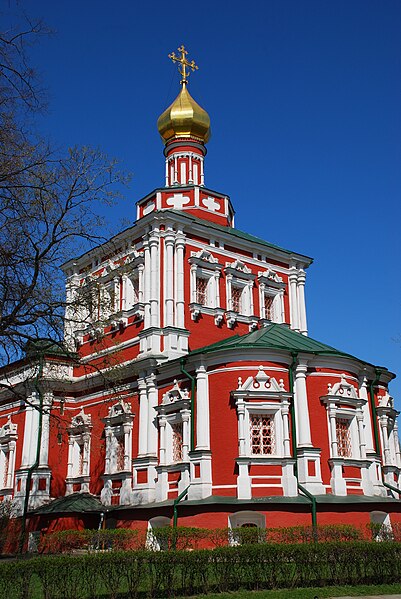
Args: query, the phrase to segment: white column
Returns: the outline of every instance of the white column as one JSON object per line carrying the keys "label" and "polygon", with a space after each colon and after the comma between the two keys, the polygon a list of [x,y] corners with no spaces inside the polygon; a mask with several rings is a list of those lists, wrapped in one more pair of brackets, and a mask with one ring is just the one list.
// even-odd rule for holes
{"label": "white column", "polygon": [[264,297],[265,293],[265,284],[260,282],[259,287],[259,304],[260,312],[259,310],[260,316],[263,320],[264,319],[266,318],[266,314]]}
{"label": "white column", "polygon": [[175,154],[174,159],[174,177],[173,184],[178,184],[178,168],[177,161],[177,157]]}
{"label": "white column", "polygon": [[246,456],[246,450],[245,427],[245,406],[242,401],[237,403],[238,423],[238,427],[239,449],[239,456],[242,457]]}
{"label": "white column", "polygon": [[139,432],[138,451],[138,455],[141,456],[146,454],[148,450],[147,445],[148,414],[148,410],[147,389],[145,380],[139,378],[138,382],[139,398]]}
{"label": "white column", "polygon": [[185,237],[182,233],[176,236],[175,249],[175,254],[176,276],[175,282],[176,290],[175,288],[176,306],[176,326],[179,328],[185,328],[185,314],[184,291],[184,259]]}
{"label": "white column", "polygon": [[168,232],[164,239],[165,241],[165,261],[164,259],[165,267],[165,305],[164,326],[174,326],[174,247],[174,235],[172,231],[168,231]]}
{"label": "white column", "polygon": [[68,441],[68,453],[67,474],[67,478],[71,478],[73,475],[73,453],[74,439],[72,435],[70,435]]}
{"label": "white column", "polygon": [[184,462],[188,461],[189,457],[189,450],[190,438],[189,432],[190,410],[183,410],[182,413],[183,432],[182,453],[182,458]]}
{"label": "white column", "polygon": [[396,458],[396,464],[399,469],[401,466],[401,459],[400,448],[398,432],[398,424],[396,420],[394,422],[393,430],[393,434],[394,446]]}
{"label": "white column", "polygon": [[331,449],[332,457],[334,458],[338,457],[338,443],[337,439],[336,420],[336,409],[330,406],[329,411],[329,418],[331,438]]}
{"label": "white column", "polygon": [[294,330],[299,331],[299,323],[298,306],[297,283],[297,272],[292,272],[289,276],[290,290],[289,288],[290,304],[291,324],[291,328]]}
{"label": "white column", "polygon": [[110,474],[111,472],[111,450],[112,432],[110,427],[106,427],[105,432],[105,439],[106,443],[105,452],[105,474]]}
{"label": "white column", "polygon": [[191,284],[191,291],[190,289],[191,297],[191,301],[192,303],[196,303],[197,297],[196,289],[197,273],[197,266],[196,264],[192,264],[190,268]]}
{"label": "white column", "polygon": [[289,404],[288,400],[283,400],[281,403],[281,411],[283,426],[283,435],[284,457],[291,457],[290,446],[289,423]]}
{"label": "white column", "polygon": [[50,413],[53,397],[53,393],[46,393],[43,398],[42,407],[42,427],[41,436],[40,451],[39,466],[44,467],[48,467],[49,440]]}
{"label": "white column", "polygon": [[114,286],[114,307],[112,304],[111,308],[111,312],[112,314],[115,312],[119,312],[121,308],[120,297],[120,277],[116,276],[113,280]]}
{"label": "white column", "polygon": [[382,431],[382,436],[384,455],[384,465],[391,465],[390,454],[388,434],[388,418],[385,414],[379,417],[380,426]]}
{"label": "white column", "polygon": [[151,327],[159,327],[159,283],[160,279],[159,274],[159,238],[153,231],[149,240],[150,251],[151,273],[150,301]]}
{"label": "white column", "polygon": [[307,323],[306,314],[305,291],[305,287],[306,273],[301,269],[298,276],[298,295],[299,317],[299,326],[301,334],[307,335]]}
{"label": "white column", "polygon": [[301,447],[312,446],[311,439],[309,413],[306,384],[307,361],[299,358],[295,373],[295,401],[297,417],[298,433],[298,445]]}
{"label": "white column", "polygon": [[232,275],[227,273],[226,278],[226,295],[227,307],[230,312],[233,309],[232,294]]}
{"label": "white column", "polygon": [[91,433],[87,432],[83,434],[83,468],[82,466],[83,475],[88,476],[90,475],[90,434]]}
{"label": "white column", "polygon": [[169,160],[170,159],[166,158],[165,165],[165,185],[166,187],[169,186]]}
{"label": "white column", "polygon": [[123,427],[124,435],[124,470],[131,470],[131,461],[132,451],[131,447],[132,443],[132,423],[124,423]]}
{"label": "white column", "polygon": [[356,411],[356,415],[358,428],[358,439],[359,443],[360,455],[361,459],[366,459],[366,444],[364,430],[364,415],[362,409],[362,407],[358,407]]}
{"label": "white column", "polygon": [[214,280],[214,303],[213,307],[217,308],[220,307],[220,292],[219,285],[220,277],[220,273],[217,269],[213,274]]}
{"label": "white column", "polygon": [[145,329],[151,326],[150,307],[150,295],[151,275],[151,271],[150,250],[148,241],[144,241],[144,275],[145,273],[144,282],[144,327]]}
{"label": "white column", "polygon": [[[25,414],[24,436],[23,440],[22,461],[21,466],[24,467],[29,466],[31,463],[30,458],[31,454],[32,436],[32,427],[33,415],[34,409],[32,405],[27,404],[26,403]],[[29,398],[27,398],[30,403],[31,404],[33,400],[32,394]]]}
{"label": "white column", "polygon": [[193,183],[193,179],[192,164],[193,158],[192,154],[189,154],[189,170],[188,183],[192,184]]}
{"label": "white column", "polygon": [[16,443],[13,439],[9,443],[9,454],[8,465],[6,485],[9,488],[13,487],[13,480],[15,468],[15,457]]}
{"label": "white column", "polygon": [[166,464],[166,427],[167,421],[165,416],[164,415],[159,417],[160,442],[159,458],[161,466]]}
{"label": "white column", "polygon": [[148,455],[157,456],[158,437],[157,422],[157,413],[155,408],[158,404],[158,395],[156,387],[156,376],[152,374],[146,378],[148,398],[148,424],[147,428],[148,440]]}
{"label": "white column", "polygon": [[278,293],[278,304],[279,308],[278,309],[278,323],[284,323],[285,321],[284,299],[284,289],[281,289]]}
{"label": "white column", "polygon": [[367,378],[363,373],[359,378],[359,396],[364,402],[362,408],[364,419],[365,430],[366,448],[367,453],[374,453],[373,439],[372,428],[372,423],[369,402],[368,398],[367,383]]}
{"label": "white column", "polygon": [[144,301],[144,265],[139,263],[138,268],[138,302],[141,303]]}
{"label": "white column", "polygon": [[196,398],[197,402],[196,409],[196,449],[210,449],[210,424],[209,401],[209,388],[208,375],[204,365],[200,365],[196,370],[197,392]]}
{"label": "white column", "polygon": [[203,186],[204,186],[204,161],[203,157],[201,158],[200,159],[200,185]]}

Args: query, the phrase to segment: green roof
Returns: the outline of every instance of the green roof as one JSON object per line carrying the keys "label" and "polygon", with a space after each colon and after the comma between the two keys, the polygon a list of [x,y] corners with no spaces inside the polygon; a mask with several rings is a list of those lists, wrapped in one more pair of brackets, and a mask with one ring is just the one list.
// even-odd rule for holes
{"label": "green roof", "polygon": [[320,355],[347,357],[353,359],[360,360],[349,354],[340,351],[330,346],[294,331],[291,330],[287,325],[272,323],[265,327],[244,335],[236,335],[210,345],[191,351],[190,355],[205,353],[217,352],[223,350],[247,349],[280,350],[287,352],[302,352]]}
{"label": "green roof", "polygon": [[182,216],[202,225],[206,225],[208,229],[214,229],[239,238],[247,242],[256,243],[272,249],[274,249],[289,255],[294,255],[301,256],[309,262],[313,262],[313,258],[304,255],[281,247],[266,241],[260,238],[242,231],[238,229],[222,225],[196,217],[192,215],[175,210],[161,210],[157,212],[165,213],[168,212]]}
{"label": "green roof", "polygon": [[105,508],[101,503],[98,498],[88,493],[74,493],[54,500],[49,503],[42,506],[35,511],[36,514],[70,513],[79,513],[86,512],[99,513],[105,510]]}

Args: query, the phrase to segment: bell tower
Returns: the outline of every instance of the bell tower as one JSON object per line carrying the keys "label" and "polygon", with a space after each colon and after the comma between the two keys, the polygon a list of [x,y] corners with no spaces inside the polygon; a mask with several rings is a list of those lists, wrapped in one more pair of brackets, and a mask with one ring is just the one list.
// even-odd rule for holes
{"label": "bell tower", "polygon": [[194,185],[199,186],[204,186],[204,157],[206,153],[205,145],[210,138],[210,118],[206,111],[195,102],[188,90],[188,81],[190,73],[198,69],[193,59],[190,63],[187,59],[188,53],[183,45],[178,50],[181,56],[177,56],[174,52],[168,55],[171,60],[179,65],[178,69],[181,76],[181,90],[174,102],[162,113],[158,120],[157,126],[162,139],[165,144],[164,152],[166,159],[165,183],[166,187]]}

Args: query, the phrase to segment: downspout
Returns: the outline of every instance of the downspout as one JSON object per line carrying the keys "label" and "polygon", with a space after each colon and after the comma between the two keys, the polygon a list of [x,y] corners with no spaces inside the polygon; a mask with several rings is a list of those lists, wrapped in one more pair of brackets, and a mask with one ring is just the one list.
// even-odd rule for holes
{"label": "downspout", "polygon": [[297,487],[305,497],[311,501],[312,526],[315,528],[317,524],[317,505],[316,498],[304,487],[299,483],[298,474],[298,455],[297,448],[296,425],[294,397],[294,384],[293,369],[295,365],[298,354],[298,352],[291,352],[292,358],[292,362],[288,370],[290,391],[292,395],[292,399],[290,403],[291,427],[292,452],[295,459],[294,471],[297,481]]}
{"label": "downspout", "polygon": [[33,471],[37,469],[39,465],[42,436],[43,406],[43,395],[39,384],[39,380],[43,373],[43,356],[42,352],[39,356],[39,367],[38,372],[34,380],[34,387],[39,398],[39,405],[38,410],[39,414],[38,425],[38,432],[36,450],[36,454],[34,462],[27,470],[26,484],[24,502],[22,520],[22,525],[19,544],[19,553],[22,553],[25,541],[26,529],[26,521],[28,510],[31,483]]}
{"label": "downspout", "polygon": [[[380,451],[379,436],[377,418],[377,412],[374,397],[374,387],[376,386],[380,379],[382,372],[379,368],[375,370],[376,378],[370,383],[369,390],[369,394],[372,413],[376,455],[380,458]],[[401,497],[401,490],[388,483],[384,479],[383,465],[381,462],[382,480],[383,486],[398,494],[399,498]]]}

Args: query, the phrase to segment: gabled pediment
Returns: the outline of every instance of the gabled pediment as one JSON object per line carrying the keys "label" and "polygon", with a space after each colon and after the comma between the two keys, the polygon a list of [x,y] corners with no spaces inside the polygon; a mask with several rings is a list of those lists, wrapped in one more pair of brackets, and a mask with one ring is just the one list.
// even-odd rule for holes
{"label": "gabled pediment", "polygon": [[274,378],[268,376],[265,371],[263,366],[259,366],[259,369],[256,375],[248,377],[244,383],[242,381],[241,376],[238,380],[238,387],[237,391],[246,392],[258,392],[281,393],[285,392],[284,383],[281,378],[279,382]]}
{"label": "gabled pediment", "polygon": [[341,377],[341,381],[333,385],[330,383],[328,383],[328,396],[334,397],[338,397],[344,399],[359,399],[359,397],[356,388],[350,383],[346,379],[344,373]]}
{"label": "gabled pediment", "polygon": [[182,400],[189,400],[189,392],[186,390],[182,390],[178,384],[177,380],[174,380],[174,384],[172,388],[165,393],[162,398],[162,404],[170,404]]}

